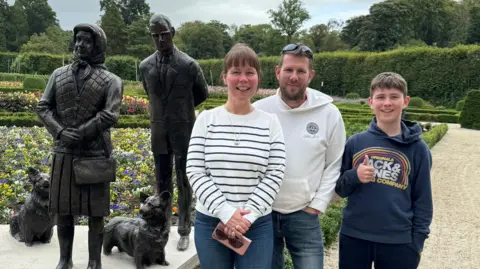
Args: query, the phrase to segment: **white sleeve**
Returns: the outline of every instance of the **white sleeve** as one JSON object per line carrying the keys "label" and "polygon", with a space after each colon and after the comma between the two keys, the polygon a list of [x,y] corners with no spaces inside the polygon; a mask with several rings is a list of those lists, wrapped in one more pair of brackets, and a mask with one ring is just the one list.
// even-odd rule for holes
{"label": "white sleeve", "polygon": [[333,131],[329,138],[328,146],[325,155],[325,166],[322,179],[313,199],[309,205],[309,207],[316,209],[325,214],[327,207],[334,195],[336,183],[339,177],[342,163],[342,159],[346,141],[346,134],[343,119],[339,111],[338,114],[338,118]]}

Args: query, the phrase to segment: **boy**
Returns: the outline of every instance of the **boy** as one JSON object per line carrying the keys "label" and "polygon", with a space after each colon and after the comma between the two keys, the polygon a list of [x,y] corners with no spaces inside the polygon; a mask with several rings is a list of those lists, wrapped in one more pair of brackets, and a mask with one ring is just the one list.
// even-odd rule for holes
{"label": "boy", "polygon": [[430,150],[420,137],[421,129],[419,125],[413,122],[402,120],[402,110],[408,105],[410,98],[407,94],[407,83],[399,74],[387,72],[379,74],[372,80],[368,102],[375,115],[368,130],[350,137],[346,144],[342,164],[341,175],[334,190],[342,197],[348,197],[348,202],[343,212],[343,218],[340,232],[339,269],[372,269],[372,261],[377,269],[410,269],[417,268],[424,242],[429,233],[433,210],[430,177],[430,171],[432,163]]}

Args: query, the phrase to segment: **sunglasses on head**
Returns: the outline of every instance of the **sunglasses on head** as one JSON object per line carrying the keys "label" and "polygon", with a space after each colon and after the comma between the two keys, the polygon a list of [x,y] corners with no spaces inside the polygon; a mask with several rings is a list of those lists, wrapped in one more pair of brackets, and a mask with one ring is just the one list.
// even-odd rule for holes
{"label": "sunglasses on head", "polygon": [[299,49],[301,49],[302,53],[308,57],[309,58],[313,60],[313,53],[311,49],[307,46],[298,44],[287,44],[282,50],[282,54],[295,51]]}
{"label": "sunglasses on head", "polygon": [[[222,229],[222,228],[217,227],[215,230],[215,235],[221,240],[228,240],[229,244],[233,247],[236,248],[240,248],[242,247],[244,243],[242,239],[236,237],[234,238],[230,238]],[[224,230],[224,227],[223,228]]]}

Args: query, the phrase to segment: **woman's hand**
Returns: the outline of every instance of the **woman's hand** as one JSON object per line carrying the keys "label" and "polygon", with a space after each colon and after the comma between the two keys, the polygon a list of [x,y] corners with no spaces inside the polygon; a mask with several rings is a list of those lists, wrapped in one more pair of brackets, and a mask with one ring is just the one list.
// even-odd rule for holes
{"label": "woman's hand", "polygon": [[225,225],[226,227],[224,231],[225,233],[231,237],[235,237],[241,238],[243,234],[245,234],[249,229],[251,225],[251,223],[246,219],[243,216],[250,213],[250,210],[243,210],[237,209],[230,219],[229,220]]}

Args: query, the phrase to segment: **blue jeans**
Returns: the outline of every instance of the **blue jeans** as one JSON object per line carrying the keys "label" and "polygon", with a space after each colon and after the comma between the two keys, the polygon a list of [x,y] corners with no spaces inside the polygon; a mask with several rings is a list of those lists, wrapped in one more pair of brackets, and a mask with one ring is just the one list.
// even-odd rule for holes
{"label": "blue jeans", "polygon": [[323,245],[322,232],[318,215],[311,214],[301,210],[296,212],[288,214],[283,214],[276,212],[272,213],[274,228],[274,252],[272,265],[271,269],[283,269],[285,264],[284,251],[285,244],[291,256],[293,264],[295,269],[323,269],[324,246]]}
{"label": "blue jeans", "polygon": [[239,255],[216,240],[212,238],[212,234],[220,220],[206,215],[196,211],[194,230],[194,239],[197,252],[200,262],[201,269],[234,269],[249,269],[257,268],[259,269],[271,268],[273,249],[273,230],[272,219],[270,214],[266,216],[258,218],[252,225],[245,236],[253,241],[243,256]]}

